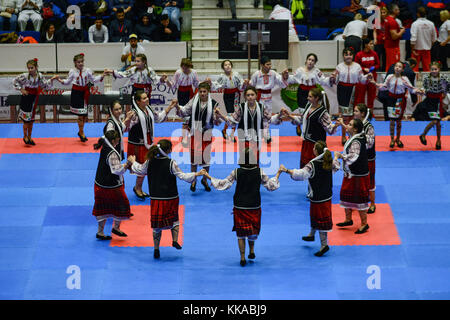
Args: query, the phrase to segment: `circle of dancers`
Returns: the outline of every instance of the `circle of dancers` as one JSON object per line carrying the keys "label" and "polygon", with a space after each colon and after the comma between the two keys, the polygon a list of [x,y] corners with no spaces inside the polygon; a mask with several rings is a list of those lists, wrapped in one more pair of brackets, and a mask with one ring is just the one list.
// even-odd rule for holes
{"label": "circle of dancers", "polygon": [[[375,132],[370,120],[373,115],[373,103],[355,103],[355,89],[364,86],[388,91],[387,107],[390,121],[391,146],[405,147],[401,138],[401,124],[406,105],[406,91],[427,96],[418,106],[428,114],[430,122],[419,137],[422,144],[427,145],[426,134],[435,125],[437,129],[436,149],[441,149],[441,135],[442,99],[450,90],[449,80],[440,73],[440,62],[432,62],[430,74],[424,77],[424,89],[415,88],[403,74],[404,63],[396,62],[393,74],[387,76],[383,83],[376,83],[373,68],[363,68],[355,60],[353,48],[345,48],[342,53],[343,61],[328,78],[315,66],[319,58],[313,53],[307,55],[305,65],[299,67],[291,76],[286,69],[280,74],[271,69],[272,65],[268,57],[262,57],[260,67],[248,80],[234,70],[232,60],[224,60],[221,65],[223,72],[213,82],[209,77],[201,83],[191,61],[185,57],[171,79],[166,75],[159,76],[149,65],[145,54],[136,55],[135,64],[125,71],[105,69],[102,75],[96,75],[86,66],[83,52],[73,57],[74,66],[63,81],[57,74],[47,81],[38,70],[38,58],[26,62],[27,71],[13,79],[13,85],[21,94],[19,117],[23,122],[23,140],[26,145],[36,145],[31,136],[38,99],[43,90],[52,88],[54,80],[71,87],[70,112],[78,117],[78,137],[82,143],[88,141],[83,129],[88,119],[88,103],[91,86],[110,74],[115,79],[128,78],[132,87],[132,109],[126,113],[118,100],[109,106],[109,117],[103,130],[103,135],[94,145],[94,150],[100,150],[94,185],[95,204],[92,212],[98,223],[96,238],[100,240],[113,239],[103,231],[107,219],[113,219],[112,233],[119,237],[128,237],[120,228],[121,222],[131,218],[130,203],[124,188],[124,174],[128,171],[137,176],[133,191],[139,200],[150,198],[150,217],[154,247],[154,259],[160,258],[160,243],[162,230],[171,230],[173,248],[179,249],[179,194],[176,179],[188,182],[192,193],[196,191],[198,177],[205,191],[211,192],[211,186],[217,190],[227,190],[236,184],[233,199],[233,228],[238,240],[241,267],[246,265],[246,242],[249,247],[248,259],[255,260],[255,243],[261,230],[262,201],[260,191],[261,185],[271,192],[280,188],[279,176],[284,172],[295,181],[308,181],[308,198],[310,202],[310,233],[302,237],[302,241],[314,241],[318,231],[321,246],[315,255],[322,256],[330,249],[327,235],[332,229],[332,196],[333,174],[342,169],[344,173],[340,195],[340,204],[345,210],[345,220],[335,225],[341,228],[353,225],[353,211],[358,212],[360,223],[355,235],[369,232],[368,214],[375,213]],[[299,168],[288,169],[282,163],[275,176],[269,177],[259,165],[262,142],[271,143],[269,126],[281,124],[283,120],[292,122],[302,142]],[[222,133],[224,139],[238,144],[239,155],[238,166],[222,179],[211,176],[210,166],[212,141],[212,128],[225,123]],[[181,141],[183,146],[189,148],[191,172],[183,172],[171,155],[173,143],[165,138],[155,143],[155,123],[165,122],[172,109],[183,119]],[[282,106],[279,113],[272,115],[272,90],[277,86],[285,89],[290,84],[298,84],[297,98],[298,108],[294,113]],[[150,105],[152,85],[163,83],[177,90],[177,96],[162,112],[156,112]],[[337,99],[340,115],[334,123],[330,114],[330,102],[323,88],[337,85]],[[327,135],[334,135],[341,127],[343,151],[332,154],[326,143]],[[219,103],[210,97],[212,91],[222,90],[225,114],[220,109]],[[127,157],[124,148],[124,133],[128,133]],[[148,194],[142,190],[146,175],[148,183]]]}

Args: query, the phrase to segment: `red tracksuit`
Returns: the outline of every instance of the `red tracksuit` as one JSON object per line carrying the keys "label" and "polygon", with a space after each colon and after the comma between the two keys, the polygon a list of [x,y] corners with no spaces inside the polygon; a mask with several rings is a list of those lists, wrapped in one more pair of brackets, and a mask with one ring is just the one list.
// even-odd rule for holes
{"label": "red tracksuit", "polygon": [[[355,61],[356,62],[361,65],[361,67],[363,70],[364,74],[368,74],[365,69],[369,69],[372,67],[376,68],[372,73],[376,82],[377,76],[376,70],[380,67],[380,63],[378,55],[375,51],[372,50],[368,52],[361,51],[356,54]],[[356,87],[355,100],[355,104],[365,103],[366,99],[366,91],[367,93],[367,105],[373,112],[374,102],[376,95],[376,85],[370,83],[366,84],[358,83]]]}

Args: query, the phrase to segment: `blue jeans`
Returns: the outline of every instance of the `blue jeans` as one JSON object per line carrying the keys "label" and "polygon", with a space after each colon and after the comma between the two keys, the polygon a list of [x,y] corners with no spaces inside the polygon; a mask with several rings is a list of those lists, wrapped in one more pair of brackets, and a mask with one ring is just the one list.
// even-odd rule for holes
{"label": "blue jeans", "polygon": [[172,22],[173,23],[176,25],[178,30],[180,31],[180,23],[179,21],[181,13],[179,8],[177,7],[165,7],[162,12],[161,14],[167,14]]}
{"label": "blue jeans", "polygon": [[[7,30],[16,31],[17,27],[17,18],[18,18],[16,14],[12,14],[10,20],[9,18],[10,25],[9,29]],[[0,17],[0,30],[4,31],[4,21],[7,21],[8,19],[8,18]]]}

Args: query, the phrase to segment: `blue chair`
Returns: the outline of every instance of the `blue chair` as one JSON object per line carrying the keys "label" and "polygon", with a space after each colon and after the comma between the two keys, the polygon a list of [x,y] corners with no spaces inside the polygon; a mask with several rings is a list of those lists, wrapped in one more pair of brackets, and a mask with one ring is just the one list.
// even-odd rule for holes
{"label": "blue chair", "polygon": [[308,38],[308,30],[306,25],[295,25],[296,30],[298,35],[298,38],[301,40],[307,40]]}
{"label": "blue chair", "polygon": [[328,29],[329,28],[311,28],[309,34],[309,40],[325,40],[327,39]]}
{"label": "blue chair", "polygon": [[408,27],[406,30],[405,28],[405,32],[402,37],[401,40],[410,40],[411,36],[411,31]]}

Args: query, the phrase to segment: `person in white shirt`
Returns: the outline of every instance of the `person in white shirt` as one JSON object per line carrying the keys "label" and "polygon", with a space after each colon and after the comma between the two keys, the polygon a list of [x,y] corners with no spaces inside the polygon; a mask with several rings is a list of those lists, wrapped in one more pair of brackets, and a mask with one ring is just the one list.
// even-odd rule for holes
{"label": "person in white shirt", "polygon": [[344,44],[345,48],[352,47],[354,52],[358,52],[361,51],[362,43],[363,38],[367,37],[368,32],[367,23],[362,20],[362,15],[359,13],[357,13],[353,21],[349,22],[344,29],[343,38],[345,40]]}
{"label": "person in white shirt", "polygon": [[143,46],[139,44],[138,43],[138,38],[136,34],[131,34],[129,37],[129,43],[123,48],[122,52],[121,61],[125,63],[124,68],[120,71],[123,71],[127,69],[131,64],[131,62],[134,62],[137,54],[145,54],[145,50]]}
{"label": "person in white shirt", "polygon": [[40,31],[41,26],[43,21],[43,19],[40,13],[43,5],[42,0],[19,0],[18,5],[19,14],[18,17],[18,23],[21,32],[26,30],[27,23],[30,19],[32,21],[35,31]]}
{"label": "person in white shirt", "polygon": [[294,25],[291,11],[277,3],[273,8],[273,10],[270,15],[268,19],[277,20],[289,20],[289,37],[288,60],[273,60],[273,65],[277,72],[281,72],[287,69],[294,70],[301,63],[300,56],[300,44],[297,32]]}
{"label": "person in white shirt", "polygon": [[88,28],[89,43],[107,43],[109,39],[109,37],[108,28],[104,25],[103,24],[103,20],[101,17],[97,17],[95,21],[95,24]]}
{"label": "person in white shirt", "polygon": [[418,73],[419,67],[420,62],[422,62],[423,71],[428,72],[430,71],[431,56],[431,50],[432,44],[436,41],[437,37],[436,30],[434,23],[427,19],[426,18],[426,9],[423,7],[419,7],[417,11],[417,15],[418,19],[412,23],[411,28],[411,43],[412,57],[417,60],[417,65],[413,70]]}
{"label": "person in white shirt", "polygon": [[441,71],[449,71],[447,60],[450,55],[450,14],[448,10],[441,10],[440,13],[440,18],[443,23],[442,24],[439,30],[439,36],[437,40],[439,44],[438,51],[438,55],[442,65]]}

